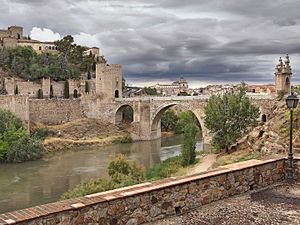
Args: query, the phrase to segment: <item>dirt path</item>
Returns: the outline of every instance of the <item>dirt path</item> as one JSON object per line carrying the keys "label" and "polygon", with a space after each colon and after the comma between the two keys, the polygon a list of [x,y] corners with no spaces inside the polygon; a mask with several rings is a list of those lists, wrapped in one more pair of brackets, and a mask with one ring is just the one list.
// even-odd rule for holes
{"label": "dirt path", "polygon": [[201,163],[200,163],[193,168],[188,174],[189,175],[197,173],[206,172],[212,165],[216,160],[216,154],[210,154],[206,155],[202,160]]}

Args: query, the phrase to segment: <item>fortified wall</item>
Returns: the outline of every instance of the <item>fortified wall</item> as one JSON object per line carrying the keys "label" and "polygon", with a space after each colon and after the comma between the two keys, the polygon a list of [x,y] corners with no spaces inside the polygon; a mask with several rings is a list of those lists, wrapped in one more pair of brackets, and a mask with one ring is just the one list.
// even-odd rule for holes
{"label": "fortified wall", "polygon": [[[170,216],[187,212],[201,206],[227,197],[244,193],[252,190],[269,186],[286,180],[286,174],[287,162],[285,158],[262,161],[258,160],[251,160],[246,162],[229,165],[221,170],[217,170],[202,174],[179,178],[173,178],[151,183],[150,182],[105,192],[87,195],[83,197],[47,204],[4,214],[0,215],[0,224],[40,225],[53,224],[61,225],[78,224],[107,224],[116,225],[141,224],[158,220]],[[300,182],[300,158],[296,158],[294,165],[295,179]]]}
{"label": "fortified wall", "polygon": [[27,126],[29,128],[31,122],[38,123],[51,124],[59,124],[71,121],[76,119],[83,118],[84,116],[81,110],[80,103],[80,99],[62,99],[58,100],[52,99],[31,99],[27,96],[2,95],[0,98],[0,104],[1,108],[11,111],[14,115],[21,119]]}

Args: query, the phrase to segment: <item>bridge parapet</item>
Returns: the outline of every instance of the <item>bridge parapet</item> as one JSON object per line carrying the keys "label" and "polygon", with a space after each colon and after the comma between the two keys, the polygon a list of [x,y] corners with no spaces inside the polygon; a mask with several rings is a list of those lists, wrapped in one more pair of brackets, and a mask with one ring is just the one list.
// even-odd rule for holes
{"label": "bridge parapet", "polygon": [[[206,101],[209,99],[210,95],[201,95],[197,96],[174,96],[166,97],[154,96],[156,97],[150,96],[139,97],[125,98],[118,98],[114,100],[117,102],[128,102],[147,101]],[[273,95],[265,94],[257,94],[247,93],[247,96],[252,99],[256,100],[275,99]]]}

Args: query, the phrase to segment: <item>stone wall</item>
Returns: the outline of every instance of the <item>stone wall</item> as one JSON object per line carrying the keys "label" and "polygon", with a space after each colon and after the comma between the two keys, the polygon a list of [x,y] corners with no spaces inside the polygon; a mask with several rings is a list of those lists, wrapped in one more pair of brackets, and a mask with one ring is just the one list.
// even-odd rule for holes
{"label": "stone wall", "polygon": [[[202,205],[234,195],[243,193],[255,189],[268,186],[286,180],[286,158],[263,161],[255,160],[235,164],[225,167],[221,170],[217,170],[202,174],[178,178],[168,179],[152,183],[146,183],[105,192],[88,195],[79,198],[43,205],[0,215],[0,224],[20,224],[35,225],[58,224],[64,225],[75,224],[92,224],[131,225],[154,221],[169,216],[186,212]],[[295,167],[300,165],[300,157],[296,160]],[[296,175],[299,180],[299,167],[296,170]]]}
{"label": "stone wall", "polygon": [[83,115],[81,111],[80,104],[80,99],[63,99],[59,100],[49,99],[32,99],[28,101],[30,110],[29,115],[30,121],[33,122],[48,124],[59,124],[67,122],[78,119],[83,118]]}
{"label": "stone wall", "polygon": [[26,123],[29,121],[29,109],[28,102],[29,100],[27,96],[14,96],[0,95],[0,107],[3,109],[5,109],[10,111],[16,116]]}

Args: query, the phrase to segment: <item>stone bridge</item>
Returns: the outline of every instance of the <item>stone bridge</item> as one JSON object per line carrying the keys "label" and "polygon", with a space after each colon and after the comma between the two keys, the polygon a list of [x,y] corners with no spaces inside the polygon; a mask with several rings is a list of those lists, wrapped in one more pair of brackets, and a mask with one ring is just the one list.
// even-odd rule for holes
{"label": "stone bridge", "polygon": [[[95,118],[116,124],[121,124],[123,119],[123,112],[126,107],[131,107],[133,111],[132,136],[133,140],[152,140],[161,137],[161,127],[160,123],[162,114],[168,109],[173,106],[177,106],[182,109],[192,111],[198,119],[202,129],[203,138],[206,143],[210,143],[210,135],[204,124],[204,109],[210,96],[200,95],[202,96],[187,96],[165,97],[120,98],[117,98],[110,102],[105,102],[98,96],[84,96],[79,99],[31,99],[26,96],[0,96],[0,108],[8,109],[28,124],[28,129],[31,123],[59,124],[82,118]],[[273,106],[275,105],[275,99],[269,95],[249,95],[254,104],[260,108],[262,120],[266,121],[272,113]]]}
{"label": "stone bridge", "polygon": [[[161,116],[166,110],[173,106],[178,106],[184,110],[189,110],[193,112],[199,121],[205,143],[210,142],[210,137],[208,129],[204,126],[204,107],[206,106],[209,96],[204,95],[202,96],[187,96],[165,97],[152,97],[130,98],[122,98],[116,99],[113,103],[109,104],[109,110],[105,106],[104,110],[110,114],[106,116],[109,121],[115,124],[121,124],[122,122],[124,109],[129,106],[133,109],[133,121],[132,123],[133,127],[132,136],[134,140],[152,140],[161,137]],[[272,109],[274,105],[274,98],[270,95],[249,95],[255,105],[257,105],[260,109],[261,116],[262,120],[267,120],[272,113]],[[105,111],[101,114],[104,115]]]}

